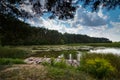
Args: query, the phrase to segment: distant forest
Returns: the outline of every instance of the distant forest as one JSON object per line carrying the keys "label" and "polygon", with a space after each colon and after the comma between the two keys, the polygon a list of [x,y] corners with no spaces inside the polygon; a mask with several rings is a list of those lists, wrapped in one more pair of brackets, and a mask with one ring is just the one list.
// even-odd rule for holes
{"label": "distant forest", "polygon": [[65,33],[63,34],[55,30],[49,30],[44,28],[31,26],[30,25],[12,17],[5,15],[0,14],[0,44],[3,45],[41,45],[58,44],[63,44],[80,43],[108,43],[112,42],[110,40],[106,38],[102,38],[90,37],[86,35],[76,34],[71,34]]}

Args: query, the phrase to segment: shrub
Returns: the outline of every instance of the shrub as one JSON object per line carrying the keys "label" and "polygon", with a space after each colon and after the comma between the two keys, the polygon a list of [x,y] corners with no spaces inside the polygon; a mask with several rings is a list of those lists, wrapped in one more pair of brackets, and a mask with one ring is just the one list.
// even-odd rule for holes
{"label": "shrub", "polygon": [[63,58],[59,61],[61,62],[55,62],[54,66],[60,68],[67,68],[68,66],[64,58]]}
{"label": "shrub", "polygon": [[[114,73],[110,73],[112,74],[108,77],[107,76],[108,80],[112,79],[119,80],[120,78],[120,56],[119,55],[111,54],[105,54],[91,53],[85,53],[87,54],[83,54],[81,58],[80,65],[85,65],[83,64],[87,61],[85,60],[92,59],[101,58],[106,60],[109,61],[110,64],[114,67],[115,67],[116,71]],[[82,68],[79,67],[78,69],[80,70]]]}
{"label": "shrub", "polygon": [[94,58],[96,59],[87,59],[84,64],[81,65],[82,70],[88,73],[93,75],[93,76],[98,78],[101,79],[106,77],[110,75],[109,74],[113,73],[114,71],[115,73],[115,69],[107,60],[99,58]]}
{"label": "shrub", "polygon": [[51,60],[50,64],[51,66],[55,66],[55,58],[52,57]]}

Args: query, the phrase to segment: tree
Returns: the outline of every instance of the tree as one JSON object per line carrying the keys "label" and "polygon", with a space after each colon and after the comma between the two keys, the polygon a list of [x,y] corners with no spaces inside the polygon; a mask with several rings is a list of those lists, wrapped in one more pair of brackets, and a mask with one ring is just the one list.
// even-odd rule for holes
{"label": "tree", "polygon": [[[48,17],[51,19],[56,17],[56,16],[60,19],[70,19],[74,18],[74,15],[78,6],[76,5],[81,5],[78,3],[82,2],[84,7],[89,6],[93,6],[91,7],[92,11],[96,11],[98,10],[100,5],[101,5],[105,8],[109,10],[109,9],[113,9],[118,6],[120,7],[120,1],[118,0],[0,0],[0,13],[5,14],[11,15],[15,17],[30,18],[36,16],[40,16],[47,12],[49,12],[52,14]],[[31,5],[32,7],[32,12],[35,14],[31,14],[31,13],[24,10],[25,9],[20,9],[21,5],[22,6],[24,5],[28,6]],[[42,2],[45,1],[44,3]]]}
{"label": "tree", "polygon": [[66,33],[64,34],[57,32],[59,31],[53,30],[49,30],[44,28],[31,26],[21,21],[14,18],[14,17],[3,15],[0,14],[0,37],[1,45],[40,45],[45,44],[43,45],[48,44],[61,44],[78,43],[104,43],[109,42],[107,43],[112,42],[108,39],[104,38],[100,38],[90,37],[86,35],[74,34],[70,34]]}

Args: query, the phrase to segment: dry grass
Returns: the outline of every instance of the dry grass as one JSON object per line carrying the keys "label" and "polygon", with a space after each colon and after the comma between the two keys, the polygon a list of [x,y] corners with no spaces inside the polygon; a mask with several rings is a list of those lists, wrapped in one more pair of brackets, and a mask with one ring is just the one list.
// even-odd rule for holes
{"label": "dry grass", "polygon": [[4,70],[0,72],[0,80],[47,80],[46,77],[46,72],[47,72],[43,66],[39,65],[13,65],[13,66]]}

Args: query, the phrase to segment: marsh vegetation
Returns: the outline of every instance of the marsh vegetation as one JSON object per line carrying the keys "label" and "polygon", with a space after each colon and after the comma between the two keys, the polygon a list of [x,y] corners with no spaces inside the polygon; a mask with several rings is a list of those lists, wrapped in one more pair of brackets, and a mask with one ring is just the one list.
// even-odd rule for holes
{"label": "marsh vegetation", "polygon": [[[51,45],[33,46],[14,46],[4,47],[0,47],[0,70],[0,79],[8,80],[10,79],[14,80],[19,79],[25,80],[28,79],[32,79],[51,80],[66,80],[66,78],[69,80],[110,80],[118,80],[120,79],[119,74],[120,76],[120,58],[119,54],[114,54],[110,53],[106,54],[102,53],[92,53],[88,51],[97,49],[102,48],[104,49],[106,47],[100,45],[100,47],[91,46],[87,46],[90,44],[85,45],[81,44],[77,45],[73,44],[75,45]],[[51,63],[44,62],[40,64],[35,65],[33,64],[29,64],[29,65],[24,62],[24,59],[31,57],[38,57],[42,58],[46,57],[47,58],[52,58]],[[80,63],[79,67],[78,65],[77,67],[66,64],[65,60],[68,59],[69,59],[69,54],[73,55],[72,56],[72,59],[77,59],[77,55],[79,51],[81,54]],[[64,57],[60,62],[56,62],[55,59],[56,58],[61,55],[62,53],[64,56]],[[16,71],[19,74],[17,75],[16,76]],[[38,71],[40,72],[37,72]],[[4,75],[5,74],[7,75]]]}

